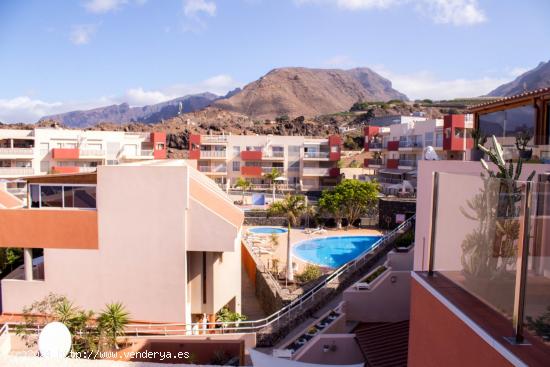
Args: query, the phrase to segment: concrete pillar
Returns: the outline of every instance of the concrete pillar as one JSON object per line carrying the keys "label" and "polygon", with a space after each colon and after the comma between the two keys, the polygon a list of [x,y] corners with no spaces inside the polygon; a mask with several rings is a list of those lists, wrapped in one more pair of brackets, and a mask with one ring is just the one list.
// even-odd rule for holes
{"label": "concrete pillar", "polygon": [[24,255],[24,268],[25,280],[33,280],[33,276],[32,255],[32,248],[25,248],[23,249]]}

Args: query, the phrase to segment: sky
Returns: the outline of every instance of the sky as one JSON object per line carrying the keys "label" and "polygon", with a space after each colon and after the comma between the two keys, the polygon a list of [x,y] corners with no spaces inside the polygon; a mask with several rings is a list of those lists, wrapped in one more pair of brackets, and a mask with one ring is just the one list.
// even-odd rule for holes
{"label": "sky", "polygon": [[44,115],[126,102],[133,106],[157,103],[189,94],[209,91],[221,95],[236,87],[242,87],[277,67],[294,66],[347,69],[365,65],[394,82],[392,86],[412,99],[426,98],[444,99],[482,95],[550,58],[548,53],[550,0],[183,0],[1,0],[0,5],[0,122],[34,122]]}

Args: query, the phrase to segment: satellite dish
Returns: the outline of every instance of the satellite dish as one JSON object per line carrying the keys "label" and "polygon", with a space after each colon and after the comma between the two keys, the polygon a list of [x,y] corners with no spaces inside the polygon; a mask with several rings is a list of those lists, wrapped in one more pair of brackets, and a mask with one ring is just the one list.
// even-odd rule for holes
{"label": "satellite dish", "polygon": [[424,159],[427,160],[440,160],[435,150],[432,146],[427,146],[424,150]]}
{"label": "satellite dish", "polygon": [[47,358],[52,358],[61,359],[66,357],[71,349],[72,340],[71,334],[67,327],[61,322],[51,322],[44,327],[39,336],[38,343],[38,348],[41,356]]}

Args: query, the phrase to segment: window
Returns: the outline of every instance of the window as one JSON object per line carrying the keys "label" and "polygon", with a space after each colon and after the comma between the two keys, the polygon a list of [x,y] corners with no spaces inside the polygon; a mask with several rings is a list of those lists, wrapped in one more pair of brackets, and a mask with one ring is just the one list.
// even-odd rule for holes
{"label": "window", "polygon": [[138,154],[138,146],[135,144],[125,144],[123,148],[124,154],[127,156],[137,156]]}
{"label": "window", "polygon": [[293,146],[288,146],[288,153],[289,157],[299,157],[300,155],[300,151],[301,147],[299,146],[291,145]]}
{"label": "window", "polygon": [[522,106],[520,107],[514,108],[502,111],[498,111],[479,115],[479,128],[484,134],[489,136],[494,135],[497,137],[506,138],[510,137],[513,138],[520,132],[527,132],[534,136],[535,130],[535,109],[531,106]]}
{"label": "window", "polygon": [[294,172],[299,171],[300,169],[300,161],[293,161],[288,163],[290,164],[289,165],[288,170]]}
{"label": "window", "polygon": [[164,143],[157,143],[156,146],[156,150],[164,150],[165,148],[165,147]]}
{"label": "window", "polygon": [[90,185],[78,185],[80,186],[65,185],[31,184],[29,188],[31,208],[71,208],[92,209],[96,209],[96,186]]}
{"label": "window", "polygon": [[426,132],[425,135],[425,145],[427,146],[431,146],[433,145],[433,141],[434,133],[432,132]]}
{"label": "window", "polygon": [[236,172],[240,171],[240,161],[236,161],[238,160],[232,162],[232,169],[235,173]]}

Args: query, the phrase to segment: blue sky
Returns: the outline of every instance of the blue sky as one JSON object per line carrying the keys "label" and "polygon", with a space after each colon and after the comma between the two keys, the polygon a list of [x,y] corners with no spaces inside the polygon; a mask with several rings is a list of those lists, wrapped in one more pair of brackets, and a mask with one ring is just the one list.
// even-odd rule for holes
{"label": "blue sky", "polygon": [[136,0],[5,0],[0,2],[0,122],[33,121],[46,114],[89,108],[126,101],[133,105],[152,104],[187,94],[208,91],[220,94],[254,80],[276,67],[295,66],[330,68],[347,68],[367,66],[393,81],[394,87],[412,98],[446,98],[481,95],[550,58],[544,43],[550,39],[550,2],[546,0],[502,1],[498,0]]}

